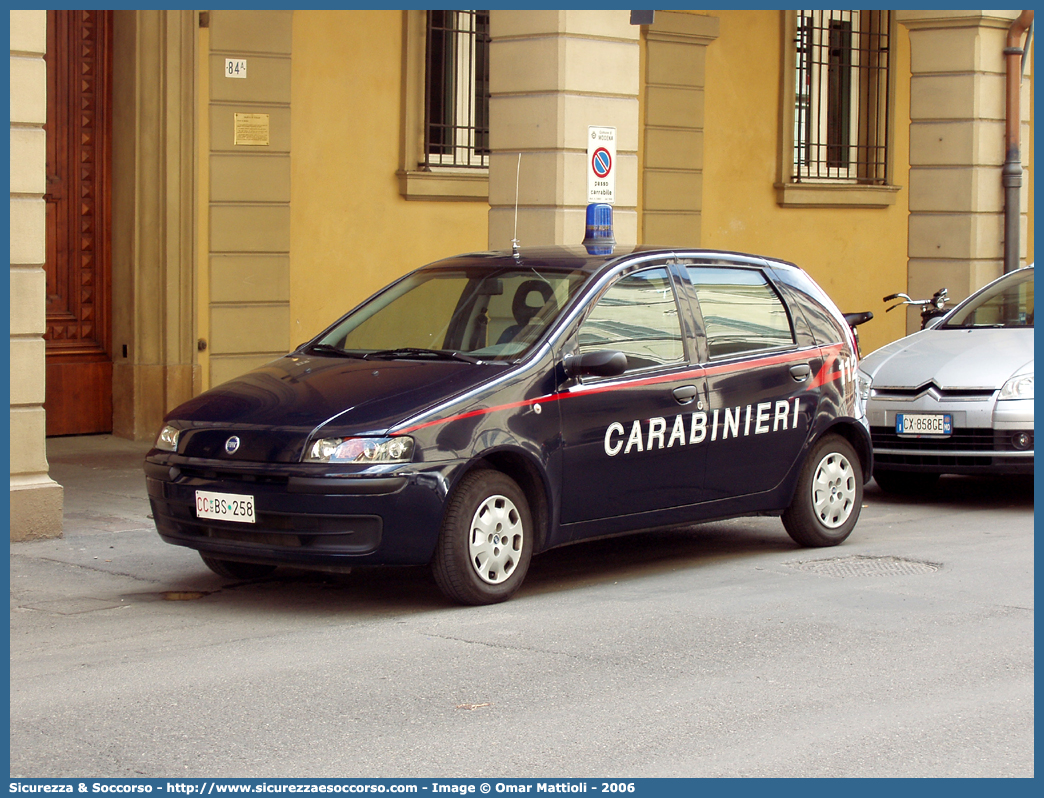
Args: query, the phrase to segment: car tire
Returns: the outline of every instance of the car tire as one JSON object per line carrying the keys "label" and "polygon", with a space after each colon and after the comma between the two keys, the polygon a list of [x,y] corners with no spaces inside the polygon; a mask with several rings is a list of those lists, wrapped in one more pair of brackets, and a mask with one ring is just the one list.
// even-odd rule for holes
{"label": "car tire", "polygon": [[200,554],[201,558],[206,566],[219,576],[236,579],[256,579],[265,577],[276,571],[277,565],[240,562],[213,558]]}
{"label": "car tire", "polygon": [[472,472],[463,478],[448,503],[432,564],[434,577],[441,591],[452,600],[469,605],[493,604],[510,598],[520,586],[528,569],[535,541],[532,517],[525,495],[514,480],[499,471],[481,470]]}
{"label": "car tire", "polygon": [[782,521],[791,538],[800,545],[808,547],[824,547],[838,545],[849,536],[859,517],[863,494],[863,476],[861,463],[851,444],[840,435],[829,435],[816,444],[803,464],[791,505],[783,512]]}
{"label": "car tire", "polygon": [[900,472],[881,469],[874,469],[873,476],[878,485],[884,492],[902,495],[913,495],[928,491],[935,487],[939,479],[940,475],[936,473],[916,472]]}

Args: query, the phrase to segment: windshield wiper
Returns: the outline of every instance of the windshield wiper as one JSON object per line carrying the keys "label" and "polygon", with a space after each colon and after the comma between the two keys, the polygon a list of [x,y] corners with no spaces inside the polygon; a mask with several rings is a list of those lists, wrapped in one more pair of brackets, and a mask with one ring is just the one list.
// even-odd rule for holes
{"label": "windshield wiper", "polygon": [[329,344],[322,343],[318,343],[308,347],[304,351],[312,353],[329,354],[341,357],[360,359],[365,359],[364,355],[350,352],[340,347]]}
{"label": "windshield wiper", "polygon": [[367,353],[361,357],[368,359],[424,358],[428,357],[447,360],[455,360],[475,364],[481,363],[482,361],[456,351],[427,349],[423,348],[404,347],[395,349],[381,350]]}

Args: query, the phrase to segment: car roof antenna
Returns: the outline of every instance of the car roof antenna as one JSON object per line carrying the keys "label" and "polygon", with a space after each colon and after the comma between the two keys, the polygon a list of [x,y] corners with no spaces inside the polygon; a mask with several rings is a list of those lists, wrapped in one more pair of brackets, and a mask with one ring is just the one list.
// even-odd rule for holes
{"label": "car roof antenna", "polygon": [[518,153],[518,161],[516,169],[516,191],[514,217],[514,228],[513,237],[511,242],[512,248],[512,253],[515,258],[520,258],[520,243],[517,237],[518,200],[521,152]]}

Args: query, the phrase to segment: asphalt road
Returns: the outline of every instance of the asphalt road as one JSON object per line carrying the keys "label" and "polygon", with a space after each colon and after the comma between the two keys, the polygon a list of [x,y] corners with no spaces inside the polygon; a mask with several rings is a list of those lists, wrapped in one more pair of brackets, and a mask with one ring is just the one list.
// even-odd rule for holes
{"label": "asphalt road", "polygon": [[287,571],[254,583],[222,579],[208,572],[194,552],[162,544],[151,528],[139,468],[140,445],[112,440],[85,453],[75,441],[51,451],[52,472],[66,487],[66,538],[11,546],[11,777],[397,777],[1032,776],[1034,772],[1034,545],[1032,487],[1024,481],[945,478],[931,500],[895,499],[869,485],[860,522],[848,543],[836,549],[798,549],[775,518],[744,519],[567,547],[535,558],[522,592],[507,604],[475,609],[448,605],[424,569],[358,570],[346,576]]}

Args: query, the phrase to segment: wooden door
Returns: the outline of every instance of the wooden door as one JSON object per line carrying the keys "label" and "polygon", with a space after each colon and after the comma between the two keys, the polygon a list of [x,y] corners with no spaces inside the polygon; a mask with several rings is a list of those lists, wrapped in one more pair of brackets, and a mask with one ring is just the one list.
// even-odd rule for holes
{"label": "wooden door", "polygon": [[112,432],[112,388],[110,240],[112,33],[112,11],[47,11],[47,177],[46,212],[47,236],[46,284],[46,415],[48,436]]}

